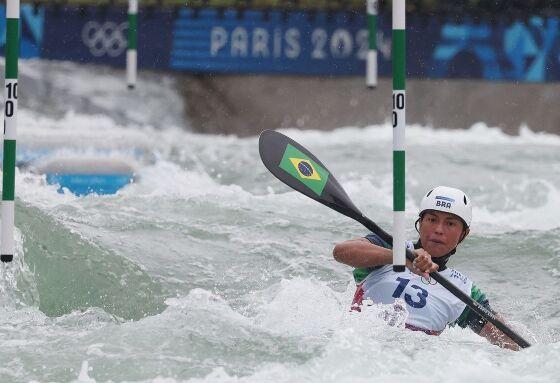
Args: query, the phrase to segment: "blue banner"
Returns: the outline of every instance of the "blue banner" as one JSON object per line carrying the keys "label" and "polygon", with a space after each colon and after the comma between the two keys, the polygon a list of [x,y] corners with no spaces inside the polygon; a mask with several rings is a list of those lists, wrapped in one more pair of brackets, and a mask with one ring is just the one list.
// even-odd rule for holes
{"label": "blue banner", "polygon": [[[251,11],[246,12],[205,10],[199,12],[183,9],[176,20],[170,65],[172,69],[196,72],[255,73],[278,73],[320,75],[364,75],[368,33],[364,14],[343,12],[331,14],[324,12],[294,12],[290,13]],[[560,55],[559,20],[555,18],[532,17],[522,20],[508,21],[504,18],[495,23],[471,21],[467,15],[461,22],[415,15],[407,15],[407,76],[421,78],[468,78],[541,82],[560,80]],[[391,76],[391,19],[382,14],[378,19],[378,66],[380,76]]]}
{"label": "blue banner", "polygon": [[545,18],[533,16],[525,20],[518,20],[508,23],[503,20],[497,23],[473,23],[467,19],[460,23],[446,22],[439,26],[439,34],[435,36],[434,47],[430,58],[432,64],[424,76],[436,78],[479,78],[493,80],[509,80],[539,82],[560,80],[560,31],[558,18]]}
{"label": "blue banner", "polygon": [[[205,9],[195,11],[185,7],[178,11],[142,7],[138,17],[138,61],[141,68],[208,73],[266,73],[341,76],[348,75],[364,76],[368,42],[365,12],[249,11]],[[560,19],[537,17],[513,20],[497,17],[492,23],[479,20],[475,22],[463,15],[461,22],[451,18],[429,17],[408,14],[407,19],[407,73],[410,78],[468,78],[494,80],[532,82],[560,81]],[[86,7],[82,8],[47,6],[34,7],[26,4],[21,6],[21,40],[20,56],[114,65],[124,67],[127,47],[127,10],[123,7]],[[386,15],[379,15],[377,38],[380,76],[391,76],[391,19]],[[0,6],[0,55],[5,45],[5,6]]]}
{"label": "blue banner", "polygon": [[[20,6],[20,58],[35,58],[40,56],[40,49],[43,38],[43,27],[45,16],[45,11],[43,6],[35,7],[30,4],[24,4]],[[0,53],[3,57],[6,43],[6,5],[0,5],[0,33]]]}
{"label": "blue banner", "polygon": [[233,10],[220,11],[209,9],[195,13],[193,10],[183,9],[175,23],[173,44],[170,64],[173,69],[206,72],[232,72],[253,73],[285,73],[331,75],[363,73],[368,44],[368,33],[364,28],[365,22],[364,15],[339,12],[329,15],[324,12],[311,13],[271,11],[267,13],[260,11],[247,11],[240,14]]}
{"label": "blue banner", "polygon": [[[126,52],[128,44],[128,24],[127,9],[122,7],[87,7],[83,8],[65,7],[47,7],[46,12],[46,18],[44,38],[41,57],[51,59],[124,66],[126,61]],[[138,16],[138,64],[139,68],[168,69],[172,38],[171,27],[174,19],[172,10],[165,10],[149,12],[144,7]]]}

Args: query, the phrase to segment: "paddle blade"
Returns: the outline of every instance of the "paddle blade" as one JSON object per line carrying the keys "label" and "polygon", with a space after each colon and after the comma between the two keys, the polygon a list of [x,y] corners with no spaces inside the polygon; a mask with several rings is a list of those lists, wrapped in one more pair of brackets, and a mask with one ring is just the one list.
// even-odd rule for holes
{"label": "paddle blade", "polygon": [[261,159],[268,170],[281,181],[295,190],[351,218],[361,220],[364,216],[354,205],[344,190],[324,164],[305,148],[285,135],[272,130],[266,130],[261,133],[259,140],[259,151]]}

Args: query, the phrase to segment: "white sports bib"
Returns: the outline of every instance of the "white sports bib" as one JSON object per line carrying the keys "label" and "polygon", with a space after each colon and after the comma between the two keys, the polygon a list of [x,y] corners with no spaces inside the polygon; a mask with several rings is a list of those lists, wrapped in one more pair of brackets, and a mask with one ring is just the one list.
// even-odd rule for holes
{"label": "white sports bib", "polygon": [[[362,283],[364,294],[363,299],[371,299],[374,303],[391,304],[398,298],[403,299],[406,303],[406,308],[409,313],[406,323],[417,328],[432,331],[443,331],[448,324],[457,320],[465,308],[465,304],[434,280],[429,281],[407,269],[400,273],[393,272],[392,265],[387,265],[371,272]],[[471,296],[472,281],[467,277],[462,275],[454,269],[448,268],[439,273],[467,295]]]}

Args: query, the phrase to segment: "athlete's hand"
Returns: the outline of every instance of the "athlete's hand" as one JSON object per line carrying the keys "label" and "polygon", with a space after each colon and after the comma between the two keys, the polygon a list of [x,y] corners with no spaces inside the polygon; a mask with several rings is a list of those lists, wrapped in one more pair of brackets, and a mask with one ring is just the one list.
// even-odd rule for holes
{"label": "athlete's hand", "polygon": [[432,262],[430,254],[423,249],[415,250],[416,259],[413,262],[407,261],[407,266],[413,273],[424,276],[427,279],[429,279],[429,273],[433,272],[438,270],[439,266]]}

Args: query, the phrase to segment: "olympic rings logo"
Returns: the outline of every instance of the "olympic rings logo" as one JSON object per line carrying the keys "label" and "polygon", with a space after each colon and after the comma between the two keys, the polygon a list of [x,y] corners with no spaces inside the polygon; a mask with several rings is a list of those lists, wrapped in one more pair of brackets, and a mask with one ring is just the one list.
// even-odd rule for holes
{"label": "olympic rings logo", "polygon": [[109,22],[99,23],[95,21],[89,21],[84,26],[82,30],[82,40],[86,47],[88,47],[91,54],[96,57],[101,57],[106,55],[110,57],[116,57],[122,54],[127,49],[128,43],[127,39],[125,37],[125,31],[128,27],[128,23],[124,22],[120,24],[113,22]]}

